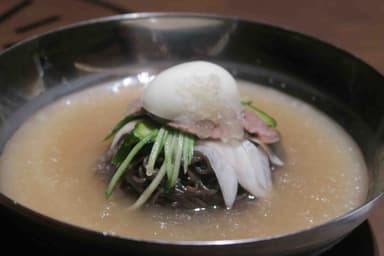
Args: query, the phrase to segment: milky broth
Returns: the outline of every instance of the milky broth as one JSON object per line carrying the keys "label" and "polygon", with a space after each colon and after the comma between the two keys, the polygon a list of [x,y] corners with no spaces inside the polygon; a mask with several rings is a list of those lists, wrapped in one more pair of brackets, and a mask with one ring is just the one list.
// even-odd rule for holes
{"label": "milky broth", "polygon": [[117,190],[108,201],[104,193],[108,183],[95,174],[96,165],[100,156],[106,151],[109,143],[102,140],[108,132],[124,115],[130,102],[140,94],[142,87],[138,85],[130,86],[107,84],[82,91],[63,98],[39,111],[28,119],[16,132],[6,146],[0,159],[0,191],[19,203],[46,215],[69,223],[103,232],[138,238],[169,240],[206,240],[235,239],[272,236],[311,227],[327,221],[354,209],[364,202],[367,192],[367,172],[361,153],[349,136],[336,124],[326,116],[305,103],[277,91],[239,80],[242,95],[276,119],[282,139],[279,152],[285,163],[284,167],[278,168],[273,173],[273,189],[267,198],[236,204],[232,210],[217,210],[205,212],[166,209],[158,207],[131,211],[127,209],[134,200]]}

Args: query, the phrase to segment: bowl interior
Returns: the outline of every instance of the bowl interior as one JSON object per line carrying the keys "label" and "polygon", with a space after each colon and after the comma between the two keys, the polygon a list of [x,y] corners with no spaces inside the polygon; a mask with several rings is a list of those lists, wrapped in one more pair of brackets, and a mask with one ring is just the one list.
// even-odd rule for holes
{"label": "bowl interior", "polygon": [[[382,194],[384,186],[384,97],[384,78],[380,74],[358,59],[343,51],[312,38],[296,33],[273,27],[230,18],[211,16],[188,15],[144,14],[114,17],[81,24],[38,37],[17,45],[4,52],[0,57],[0,147],[1,149],[17,127],[31,114],[43,106],[64,95],[93,85],[100,82],[131,77],[142,79],[166,67],[185,61],[201,59],[215,62],[227,68],[235,77],[263,84],[299,98],[313,105],[328,115],[343,127],[354,139],[361,149],[369,169],[370,177],[369,195],[366,205],[374,201]],[[363,213],[355,215],[364,219],[367,209],[363,207],[343,217],[352,217],[358,210]],[[359,219],[354,225],[363,220]]]}

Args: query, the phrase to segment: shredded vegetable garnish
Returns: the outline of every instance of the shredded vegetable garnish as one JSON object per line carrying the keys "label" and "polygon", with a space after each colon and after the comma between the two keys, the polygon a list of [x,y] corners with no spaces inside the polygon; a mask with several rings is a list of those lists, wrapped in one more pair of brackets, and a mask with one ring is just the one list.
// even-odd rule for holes
{"label": "shredded vegetable garnish", "polygon": [[164,145],[164,141],[166,140],[168,133],[168,131],[164,128],[162,127],[159,131],[157,135],[156,139],[153,145],[149,158],[146,170],[146,175],[149,176],[153,175],[154,170],[156,161],[157,161],[158,156],[162,149]]}
{"label": "shredded vegetable garnish", "polygon": [[124,160],[119,166],[116,172],[113,176],[108,186],[108,188],[106,192],[107,197],[109,197],[113,191],[117,184],[119,180],[122,176],[129,166],[129,165],[133,159],[136,155],[144,146],[155,138],[157,134],[157,130],[150,132],[147,136],[140,140],[132,149]]}
{"label": "shredded vegetable garnish", "polygon": [[[140,205],[144,204],[148,198],[160,183],[166,173],[167,178],[166,189],[169,190],[175,186],[179,173],[182,162],[186,171],[192,159],[194,143],[194,138],[190,135],[164,126],[156,125],[156,123],[147,121],[142,121],[137,123],[134,129],[124,136],[111,162],[118,167],[109,184],[106,193],[106,197],[110,196],[120,180],[129,169],[130,165],[142,149],[148,144],[152,144],[146,167],[146,176],[153,176],[156,172],[156,177],[141,196],[132,208],[136,208]],[[117,127],[109,134],[116,134],[122,127],[135,119],[131,116],[120,121]],[[162,156],[162,161],[160,170],[156,171],[160,156]]]}
{"label": "shredded vegetable garnish", "polygon": [[144,205],[149,198],[159,185],[160,185],[161,181],[165,175],[166,171],[164,162],[161,167],[156,176],[150,184],[146,189],[140,196],[137,200],[130,208],[132,209],[136,209]]}

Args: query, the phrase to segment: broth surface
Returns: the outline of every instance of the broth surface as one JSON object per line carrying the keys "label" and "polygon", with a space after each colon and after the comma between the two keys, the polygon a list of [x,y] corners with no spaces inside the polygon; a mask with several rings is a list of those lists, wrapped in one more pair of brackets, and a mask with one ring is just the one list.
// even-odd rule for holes
{"label": "broth surface", "polygon": [[364,202],[367,192],[367,172],[360,151],[348,135],[330,119],[307,104],[277,91],[243,81],[239,81],[241,93],[278,121],[278,128],[282,137],[280,154],[285,162],[284,166],[274,171],[274,188],[269,197],[235,205],[232,210],[220,210],[205,212],[198,212],[155,208],[131,211],[127,209],[133,201],[117,190],[108,201],[104,195],[107,183],[95,174],[97,161],[107,148],[109,143],[102,140],[116,122],[122,118],[131,100],[138,96],[142,89],[139,85],[125,86],[121,83],[105,84],[63,98],[36,113],[23,124],[7,144],[0,159],[0,191],[19,203],[56,219],[103,232],[138,238],[168,240],[210,240],[235,239],[272,236],[307,228],[317,225],[350,211]]}

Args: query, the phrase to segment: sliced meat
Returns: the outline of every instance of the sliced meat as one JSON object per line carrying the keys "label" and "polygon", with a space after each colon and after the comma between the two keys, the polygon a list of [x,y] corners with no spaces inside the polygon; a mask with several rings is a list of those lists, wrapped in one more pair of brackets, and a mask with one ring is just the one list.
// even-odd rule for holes
{"label": "sliced meat", "polygon": [[206,139],[209,138],[214,139],[218,139],[222,138],[223,134],[224,133],[222,129],[211,121],[207,120],[203,121],[201,121],[194,123],[187,123],[173,122],[171,121],[166,124],[174,128],[179,129],[185,132],[193,134],[197,136],[202,139]]}
{"label": "sliced meat", "polygon": [[[263,143],[270,144],[278,142],[281,139],[277,130],[268,126],[259,116],[250,110],[244,109],[241,113],[239,118],[242,126],[248,133],[254,136]],[[193,134],[197,136],[202,139],[222,139],[226,135],[226,131],[224,129],[213,122],[208,120],[205,120],[194,123],[183,123],[170,121],[166,124],[174,128],[179,129],[185,132]]]}
{"label": "sliced meat", "polygon": [[[203,120],[192,123],[176,122],[178,121],[166,120],[162,119],[149,113],[142,108],[142,102],[141,98],[134,101],[129,105],[128,110],[128,114],[141,113],[146,112],[149,116],[174,128],[179,129],[185,132],[193,134],[197,136],[202,139],[222,139],[226,137],[230,138],[232,137],[227,135],[231,132],[220,126],[214,122],[209,120]],[[269,144],[276,143],[281,139],[277,130],[267,125],[262,118],[261,118],[255,113],[247,109],[243,109],[239,115],[239,121],[244,130],[250,134],[256,136],[257,139],[264,143]],[[242,136],[239,135],[236,139],[240,139]]]}
{"label": "sliced meat", "polygon": [[277,130],[267,125],[262,118],[261,118],[255,113],[247,109],[244,109],[241,114],[240,120],[241,120],[242,125],[247,132],[251,134],[256,135],[259,140],[264,143],[269,144],[278,142],[281,139]]}

